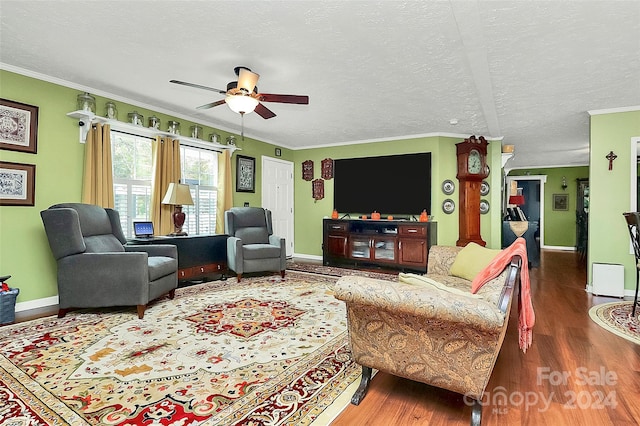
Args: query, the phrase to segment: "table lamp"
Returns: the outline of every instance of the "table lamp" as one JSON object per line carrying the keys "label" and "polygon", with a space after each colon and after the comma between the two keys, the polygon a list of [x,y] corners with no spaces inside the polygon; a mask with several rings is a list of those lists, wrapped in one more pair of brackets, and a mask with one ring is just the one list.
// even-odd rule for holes
{"label": "table lamp", "polygon": [[509,198],[508,204],[512,205],[516,205],[518,206],[523,205],[525,204],[525,200],[523,195],[511,195]]}
{"label": "table lamp", "polygon": [[174,225],[174,232],[168,235],[177,236],[186,236],[188,233],[181,231],[185,221],[185,214],[182,210],[182,205],[193,205],[194,203],[190,192],[189,185],[178,183],[170,183],[166,193],[162,201],[162,204],[170,205],[174,205],[174,211],[172,216]]}

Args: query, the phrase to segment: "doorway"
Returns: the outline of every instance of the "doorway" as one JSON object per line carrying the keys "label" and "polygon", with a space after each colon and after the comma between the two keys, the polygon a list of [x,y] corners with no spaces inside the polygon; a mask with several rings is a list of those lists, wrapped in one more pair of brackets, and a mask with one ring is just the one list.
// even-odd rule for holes
{"label": "doorway", "polygon": [[[517,182],[517,187],[522,188],[525,199],[525,205],[520,206],[530,222],[534,221],[538,222],[538,234],[536,239],[540,248],[546,248],[544,241],[544,187],[547,177],[546,175],[525,175],[521,176],[506,176],[505,189],[507,192],[511,186],[512,181]],[[508,199],[508,192],[505,198]]]}
{"label": "doorway", "polygon": [[271,210],[272,214],[273,234],[285,238],[286,248],[286,257],[293,257],[294,229],[294,215],[293,208],[294,206],[293,163],[291,162],[264,156],[262,158],[262,207]]}

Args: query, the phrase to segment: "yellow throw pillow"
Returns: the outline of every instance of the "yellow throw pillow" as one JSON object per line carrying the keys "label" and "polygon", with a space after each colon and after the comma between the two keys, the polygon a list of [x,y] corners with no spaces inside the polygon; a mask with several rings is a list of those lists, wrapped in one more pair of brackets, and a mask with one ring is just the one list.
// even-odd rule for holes
{"label": "yellow throw pillow", "polygon": [[450,293],[464,296],[472,298],[484,298],[480,295],[471,293],[470,292],[447,286],[447,285],[436,281],[432,279],[425,276],[408,273],[399,273],[399,281],[406,284],[415,285],[413,286],[431,287],[439,289]]}
{"label": "yellow throw pillow", "polygon": [[471,281],[494,259],[501,250],[488,249],[472,242],[461,249],[457,255],[450,269],[450,274]]}

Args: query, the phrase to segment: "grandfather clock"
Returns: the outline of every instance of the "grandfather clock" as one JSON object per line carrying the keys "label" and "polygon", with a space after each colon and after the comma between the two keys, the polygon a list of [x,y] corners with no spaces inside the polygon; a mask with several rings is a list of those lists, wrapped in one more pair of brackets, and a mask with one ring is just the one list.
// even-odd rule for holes
{"label": "grandfather clock", "polygon": [[456,178],[460,181],[459,202],[459,238],[456,243],[457,246],[465,246],[470,242],[474,242],[485,247],[486,242],[482,240],[480,232],[480,189],[482,181],[489,175],[489,168],[486,161],[488,142],[481,135],[477,140],[474,135],[460,143],[456,144],[457,164],[457,173]]}

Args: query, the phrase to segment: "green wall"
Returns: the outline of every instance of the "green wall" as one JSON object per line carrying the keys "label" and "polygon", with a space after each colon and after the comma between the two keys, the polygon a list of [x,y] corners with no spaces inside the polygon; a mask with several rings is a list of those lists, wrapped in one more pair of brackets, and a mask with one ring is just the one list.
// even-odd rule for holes
{"label": "green wall", "polygon": [[[640,137],[640,111],[626,112],[596,115],[591,116],[590,125],[590,198],[588,260],[589,283],[591,283],[592,263],[608,263],[623,264],[625,268],[625,286],[627,290],[635,289],[636,283],[635,257],[631,254],[628,230],[622,213],[632,210],[630,203],[631,179],[635,180],[636,158],[632,158],[631,149],[631,138]],[[609,161],[605,158],[611,150],[617,155],[612,170],[608,170]]]}
{"label": "green wall", "polygon": [[[326,158],[336,159],[427,152],[432,152],[432,211],[428,213],[434,216],[434,220],[438,223],[438,245],[454,245],[458,237],[458,208],[459,186],[456,177],[456,153],[455,144],[461,142],[463,138],[433,136],[409,139],[301,150],[294,151],[295,175],[295,253],[317,256],[322,256],[322,219],[330,216],[333,210],[333,180],[325,180],[324,199],[316,201],[312,197],[311,182],[302,180],[302,161],[312,160],[314,164],[314,178],[320,178],[320,162]],[[489,143],[488,161],[492,172],[488,178],[492,190],[487,198],[491,206],[489,213],[481,216],[481,231],[483,239],[487,242],[487,247],[499,248],[501,243],[500,229],[501,217],[500,209],[501,191],[501,143],[493,141]],[[456,184],[456,190],[451,196],[445,196],[441,189],[441,183],[446,179],[452,179]],[[455,213],[447,215],[440,209],[445,198],[452,198],[456,203]]]}
{"label": "green wall", "polygon": [[[17,303],[57,296],[56,265],[50,251],[39,212],[56,203],[80,201],[84,158],[84,144],[79,143],[78,120],[67,117],[67,113],[76,109],[76,97],[81,91],[0,69],[0,97],[39,107],[37,154],[31,154],[0,150],[0,160],[36,165],[35,207],[0,206],[0,273],[13,275],[8,284],[21,289]],[[234,154],[232,160],[233,176],[235,189],[235,158],[238,153],[256,158],[256,193],[233,193],[235,206],[248,202],[253,206],[261,205],[261,155],[274,156],[275,146],[249,138],[243,141],[236,135],[237,146],[242,149]],[[187,134],[191,125],[195,123],[147,109],[115,101],[118,109],[119,120],[126,121],[127,113],[137,110],[147,119],[151,114],[160,117],[164,129],[168,120],[172,119],[181,122],[181,134]],[[230,133],[204,125],[204,136],[215,131],[225,140]],[[100,116],[108,99],[96,97],[96,111]],[[291,150],[282,148],[282,159],[292,161],[293,154]]]}
{"label": "green wall", "polygon": [[[76,109],[76,100],[79,90],[10,72],[0,69],[0,97],[39,106],[38,150],[37,155],[0,150],[0,160],[32,164],[36,164],[36,190],[34,207],[0,206],[0,272],[12,275],[10,285],[21,288],[18,303],[54,297],[57,293],[55,260],[51,256],[39,213],[55,203],[80,201],[84,153],[84,144],[78,143],[78,122],[65,114]],[[320,161],[325,158],[333,159],[421,152],[432,152],[432,214],[438,223],[438,244],[454,245],[458,237],[458,209],[451,215],[444,214],[441,209],[443,200],[450,197],[458,204],[459,189],[457,183],[455,145],[464,138],[434,136],[400,140],[302,150],[293,150],[281,147],[282,155],[280,159],[294,162],[294,188],[295,254],[320,256],[322,252],[322,218],[330,215],[333,209],[333,180],[325,181],[325,199],[315,202],[311,194],[311,183],[301,179],[301,163],[308,159],[314,160],[316,177],[320,175]],[[489,248],[500,248],[501,156],[501,142],[490,141],[488,161],[492,171],[488,179],[492,192],[485,198],[492,204],[489,213],[481,216],[482,235]],[[240,149],[232,158],[232,172],[235,186],[235,164],[237,154],[256,158],[256,193],[233,193],[235,206],[241,206],[246,202],[253,206],[260,206],[262,198],[261,190],[262,156],[275,157],[275,145],[248,138],[243,141],[236,135],[237,144]],[[193,122],[115,100],[120,120],[125,121],[128,113],[136,110],[147,119],[151,114],[160,117],[163,129],[168,119],[180,121],[182,133],[186,134]],[[441,184],[446,178],[456,182],[456,191],[449,197],[441,192]],[[214,131],[225,139],[230,133],[204,125],[204,136]],[[96,97],[96,112],[102,115],[106,98]]]}
{"label": "green wall", "polygon": [[[575,247],[576,241],[576,213],[577,191],[577,178],[589,178],[589,166],[580,166],[578,167],[542,168],[530,169],[511,170],[508,176],[545,175],[547,179],[544,190],[545,194],[544,209],[542,213],[544,220],[544,242],[545,246],[567,247]],[[566,211],[553,211],[553,194],[569,194],[569,209]],[[563,175],[566,179],[567,187],[564,191],[561,186]]]}

